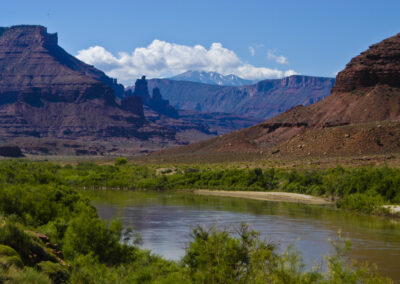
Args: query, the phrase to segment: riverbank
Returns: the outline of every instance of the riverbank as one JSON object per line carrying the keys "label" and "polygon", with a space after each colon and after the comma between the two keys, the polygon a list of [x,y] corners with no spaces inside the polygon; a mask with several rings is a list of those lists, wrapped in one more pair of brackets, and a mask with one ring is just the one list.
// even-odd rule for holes
{"label": "riverbank", "polygon": [[295,193],[281,192],[270,192],[248,191],[243,191],[209,190],[194,190],[193,193],[200,195],[220,196],[227,197],[234,197],[252,199],[259,200],[272,201],[289,202],[309,204],[319,205],[323,205],[334,204],[334,202],[324,198],[308,195]]}
{"label": "riverbank", "polygon": [[400,205],[385,205],[382,207],[388,209],[391,214],[396,217],[400,217]]}

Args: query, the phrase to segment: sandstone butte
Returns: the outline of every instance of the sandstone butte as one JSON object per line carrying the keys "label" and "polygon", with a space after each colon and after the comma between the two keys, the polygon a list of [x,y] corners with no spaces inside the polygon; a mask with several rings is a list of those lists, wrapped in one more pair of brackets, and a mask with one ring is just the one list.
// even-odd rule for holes
{"label": "sandstone butte", "polygon": [[[121,136],[145,138],[157,131],[153,128],[149,131],[143,116],[143,108],[140,100],[131,106],[132,110],[124,110],[116,103],[115,94],[123,92],[123,86],[118,84],[115,79],[110,78],[101,71],[76,59],[58,46],[57,34],[49,34],[44,26],[14,26],[0,29],[0,135],[1,139],[27,136],[67,138],[76,137],[98,137]],[[160,135],[172,136],[175,134],[158,128]]]}
{"label": "sandstone butte", "polygon": [[118,84],[117,80],[109,77],[103,72],[73,57],[58,45],[58,36],[47,32],[44,26],[20,25],[0,29],[0,146],[5,155],[15,155],[10,147],[18,146],[27,154],[96,155],[102,154],[125,155],[135,154],[165,147],[180,145],[214,136],[220,132],[225,133],[237,128],[254,124],[254,120],[226,114],[215,114],[205,115],[194,112],[179,112],[169,104],[168,100],[164,100],[158,87],[153,89],[150,97],[146,77],[136,80],[137,89],[133,92],[125,90],[123,85]]}

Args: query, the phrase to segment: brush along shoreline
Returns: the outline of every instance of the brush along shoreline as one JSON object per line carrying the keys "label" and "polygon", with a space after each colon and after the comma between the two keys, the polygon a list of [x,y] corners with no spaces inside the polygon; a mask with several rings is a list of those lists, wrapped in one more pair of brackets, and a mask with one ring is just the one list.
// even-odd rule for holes
{"label": "brush along shoreline", "polygon": [[227,197],[235,197],[251,199],[270,201],[274,201],[289,202],[320,205],[334,204],[335,203],[329,200],[329,199],[302,194],[285,192],[269,192],[247,191],[233,191],[211,190],[194,190],[193,193],[200,195],[220,196]]}

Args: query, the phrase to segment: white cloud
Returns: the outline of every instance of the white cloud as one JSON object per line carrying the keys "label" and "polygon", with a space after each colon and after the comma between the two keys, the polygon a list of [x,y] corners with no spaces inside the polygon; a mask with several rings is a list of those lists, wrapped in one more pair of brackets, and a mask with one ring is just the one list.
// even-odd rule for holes
{"label": "white cloud", "polygon": [[267,59],[272,60],[273,60],[277,63],[282,64],[289,64],[289,63],[286,57],[282,56],[283,55],[279,56],[275,55],[273,52],[269,51],[267,54]]}
{"label": "white cloud", "polygon": [[249,46],[249,50],[252,56],[256,55],[255,54],[255,48],[251,46]]}
{"label": "white cloud", "polygon": [[116,78],[125,85],[132,85],[136,79],[145,74],[148,78],[163,77],[167,77],[182,73],[188,70],[197,70],[212,71],[220,73],[224,75],[230,74],[234,74],[246,79],[256,79],[279,78],[297,73],[292,70],[283,71],[278,69],[273,69],[266,67],[257,67],[241,60],[234,51],[224,48],[221,43],[213,43],[208,49],[200,45],[189,46],[171,43],[155,39],[151,44],[146,47],[142,47],[136,48],[132,53],[121,52],[117,55],[114,55],[101,46],[93,46],[78,52],[77,58],[102,70],[112,77]]}

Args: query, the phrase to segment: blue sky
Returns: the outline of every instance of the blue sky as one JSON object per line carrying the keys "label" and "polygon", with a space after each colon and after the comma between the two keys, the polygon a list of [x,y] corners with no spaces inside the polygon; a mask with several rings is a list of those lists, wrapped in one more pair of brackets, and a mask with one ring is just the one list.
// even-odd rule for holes
{"label": "blue sky", "polygon": [[0,26],[8,26],[18,24],[40,24],[48,27],[49,32],[58,32],[60,45],[73,55],[80,55],[79,58],[98,67],[127,84],[142,72],[151,77],[174,75],[185,69],[203,69],[226,73],[231,72],[249,78],[260,76],[279,77],[295,72],[300,74],[332,77],[336,72],[341,70],[349,60],[372,44],[400,32],[400,1],[337,0],[301,1],[263,1],[253,0],[239,1],[235,0],[193,1],[154,0],[140,1],[77,1],[73,0],[67,1],[24,1],[15,0],[2,3],[0,13]]}

